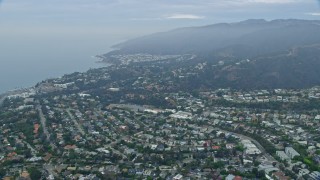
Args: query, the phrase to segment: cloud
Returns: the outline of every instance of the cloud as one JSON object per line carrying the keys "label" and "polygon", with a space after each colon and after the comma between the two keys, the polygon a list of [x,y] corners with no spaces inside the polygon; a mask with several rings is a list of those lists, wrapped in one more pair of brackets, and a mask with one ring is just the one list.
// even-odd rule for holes
{"label": "cloud", "polygon": [[166,15],[166,19],[194,19],[192,20],[201,19],[205,19],[205,16],[201,16],[190,14],[175,14],[167,16]]}
{"label": "cloud", "polygon": [[294,3],[298,1],[296,0],[246,0],[247,2],[252,3],[257,3],[272,4],[281,4]]}
{"label": "cloud", "polygon": [[150,21],[159,20],[163,20],[163,18],[130,18],[130,20],[135,21]]}
{"label": "cloud", "polygon": [[315,16],[320,16],[320,12],[313,12],[309,13],[305,13],[308,15]]}
{"label": "cloud", "polygon": [[225,1],[220,1],[208,2],[208,4],[224,6],[236,5],[240,6],[253,5],[260,5],[258,4],[264,5],[262,4],[269,5],[281,5],[297,3],[306,3],[302,0],[223,0]]}
{"label": "cloud", "polygon": [[135,21],[146,21],[167,20],[174,19],[179,20],[177,19],[193,20],[205,19],[205,16],[200,16],[192,14],[172,14],[170,15],[165,15],[161,17],[147,18],[130,18],[130,20]]}

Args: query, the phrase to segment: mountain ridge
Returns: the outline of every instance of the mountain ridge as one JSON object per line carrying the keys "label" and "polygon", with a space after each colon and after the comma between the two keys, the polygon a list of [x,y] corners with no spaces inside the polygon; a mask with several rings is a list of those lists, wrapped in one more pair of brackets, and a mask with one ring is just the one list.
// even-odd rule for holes
{"label": "mountain ridge", "polygon": [[[320,36],[311,35],[320,32],[320,21],[316,20],[279,19],[277,20],[268,21],[260,19],[251,19],[235,23],[222,23],[204,26],[181,28],[166,32],[157,33],[137,38],[112,46],[118,49],[116,53],[123,54],[141,53],[156,54],[184,54],[188,53],[203,54],[209,54],[218,50],[236,45],[249,46],[247,47],[260,45],[261,46],[266,42],[263,53],[275,52],[278,47],[280,50],[292,48],[294,46],[313,44],[320,42]],[[258,48],[260,48],[254,55],[260,55],[261,47]],[[115,51],[111,51],[113,54]]]}
{"label": "mountain ridge", "polygon": [[[230,87],[235,88],[302,88],[320,85],[319,77],[320,59],[320,21],[316,20],[281,19],[269,21],[258,19],[253,19],[234,23],[222,23],[200,27],[182,28],[167,32],[159,33],[127,41],[118,45],[118,50],[110,52],[102,56],[106,61],[113,55],[139,54],[162,55],[195,54],[197,62],[210,62],[213,66],[222,60],[230,64],[216,68],[209,68],[203,73],[199,72],[199,77],[187,83],[192,85],[187,88],[195,88],[193,86],[206,86],[210,88]],[[237,61],[247,59],[251,59],[248,63],[237,65]]]}

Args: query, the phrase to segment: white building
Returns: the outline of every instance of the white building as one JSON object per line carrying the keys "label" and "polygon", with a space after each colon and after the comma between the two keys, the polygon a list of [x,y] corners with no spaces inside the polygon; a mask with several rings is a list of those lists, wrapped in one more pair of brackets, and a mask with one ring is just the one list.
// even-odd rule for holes
{"label": "white building", "polygon": [[177,174],[177,175],[173,177],[173,180],[182,180],[183,176],[181,174]]}
{"label": "white building", "polygon": [[276,151],[276,154],[280,159],[284,161],[285,160],[290,160],[290,159],[284,151]]}
{"label": "white building", "polygon": [[312,180],[319,180],[320,178],[320,172],[316,171],[313,172],[309,174],[309,178]]}
{"label": "white building", "polygon": [[232,180],[236,177],[234,175],[230,174],[224,179],[228,180]]}
{"label": "white building", "polygon": [[300,154],[291,147],[286,147],[285,150],[286,155],[292,159],[296,156],[300,156]]}
{"label": "white building", "polygon": [[188,112],[178,111],[177,113],[173,114],[170,115],[170,117],[178,119],[191,119],[192,118],[192,114]]}
{"label": "white building", "polygon": [[261,151],[255,146],[257,145],[255,145],[249,140],[243,139],[245,140],[241,140],[241,143],[244,145],[246,154],[251,155],[257,154],[261,154]]}
{"label": "white building", "polygon": [[311,172],[307,169],[300,169],[299,172],[299,176],[303,176],[308,174]]}

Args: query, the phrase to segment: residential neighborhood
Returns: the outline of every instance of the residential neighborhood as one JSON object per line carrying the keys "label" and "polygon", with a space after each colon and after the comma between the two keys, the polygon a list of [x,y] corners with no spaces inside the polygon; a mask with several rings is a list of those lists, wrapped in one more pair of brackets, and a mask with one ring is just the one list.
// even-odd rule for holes
{"label": "residential neighborhood", "polygon": [[199,91],[183,91],[178,86],[180,80],[189,75],[196,76],[189,72],[183,75],[184,70],[172,72],[159,76],[157,71],[147,70],[161,67],[151,66],[139,72],[139,67],[124,71],[120,66],[89,70],[85,73],[76,73],[53,79],[49,79],[39,83],[34,87],[8,95],[3,100],[0,113],[0,177],[4,179],[147,179],[228,179],[232,180],[245,179],[298,179],[315,180],[319,179],[320,166],[320,113],[319,109],[320,87],[314,87],[307,89],[280,89],[240,90],[228,88],[210,89]]}

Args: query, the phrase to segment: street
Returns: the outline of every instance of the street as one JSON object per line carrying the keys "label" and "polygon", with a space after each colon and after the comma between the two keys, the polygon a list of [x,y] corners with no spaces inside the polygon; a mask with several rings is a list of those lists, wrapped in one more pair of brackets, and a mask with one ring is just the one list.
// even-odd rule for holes
{"label": "street", "polygon": [[220,131],[221,131],[225,133],[231,133],[238,136],[239,137],[243,139],[246,139],[252,141],[262,153],[264,155],[265,155],[268,160],[274,162],[278,162],[277,160],[273,158],[270,154],[268,154],[264,148],[260,143],[253,139],[247,136],[240,134],[236,133],[223,130],[220,129]]}
{"label": "street", "polygon": [[41,121],[41,125],[43,129],[43,131],[46,136],[47,141],[49,142],[50,138],[50,135],[47,129],[46,125],[46,121],[47,121],[45,117],[41,108],[41,106],[39,102],[37,102],[38,106],[37,104],[37,107],[36,107],[39,113],[40,121]]}

